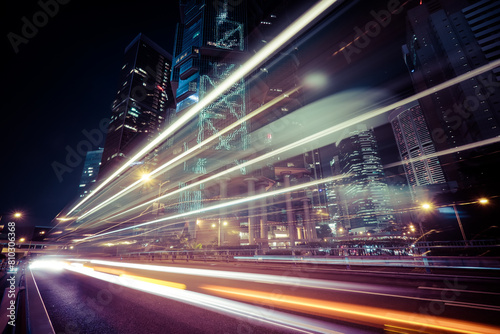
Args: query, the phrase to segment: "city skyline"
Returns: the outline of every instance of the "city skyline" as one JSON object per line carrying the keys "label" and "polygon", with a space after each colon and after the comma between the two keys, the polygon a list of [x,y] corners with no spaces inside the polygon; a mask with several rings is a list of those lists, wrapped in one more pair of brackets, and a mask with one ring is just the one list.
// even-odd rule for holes
{"label": "city skyline", "polygon": [[496,313],[500,308],[500,256],[500,172],[500,0],[192,0],[111,2],[55,0],[29,0],[4,4],[1,21],[5,50],[2,115],[0,122],[0,239],[3,247],[0,262],[2,332],[161,333],[370,333],[393,332],[500,333]]}
{"label": "city skyline", "polygon": [[[105,128],[106,118],[102,118],[96,128],[92,129],[83,129],[82,134],[84,139],[80,140],[77,144],[72,147],[68,144],[64,148],[66,151],[65,161],[60,161],[54,160],[50,165],[56,177],[60,182],[78,168],[83,159],[81,156],[85,153],[85,149],[92,148],[94,145],[101,144],[104,139]],[[341,53],[336,52],[332,53],[332,56],[339,55],[341,60],[331,57],[325,64],[343,63],[339,60],[346,61],[347,66],[339,71],[340,74],[348,68],[349,68],[350,62],[356,61],[355,58],[358,52],[347,48],[356,46],[358,49],[362,49],[362,44],[356,43],[351,45],[347,44],[346,45],[348,52],[341,51]],[[314,45],[314,40],[303,41],[297,40],[298,45],[297,50],[299,50],[297,58],[301,60],[307,59],[307,54],[303,51],[307,49],[306,45]],[[299,72],[311,65],[307,62],[299,67],[298,75],[301,76],[306,77],[307,72]],[[379,17],[383,11],[368,11],[369,15],[373,18]],[[182,69],[181,77],[188,78],[193,74],[188,70]],[[402,80],[405,76],[403,74],[395,80],[390,80],[387,87],[391,87],[391,82],[397,82]],[[207,134],[203,133],[207,130],[204,130],[198,133],[198,142],[204,138]],[[377,37],[373,33],[364,35],[365,43],[367,38],[372,37],[375,42]],[[196,168],[200,168],[200,172],[204,168],[199,162],[203,159],[198,159],[198,161],[195,165]],[[388,93],[388,100],[402,97],[402,95],[398,95],[392,96]],[[403,53],[399,54],[399,62],[402,63],[404,59],[403,57]],[[238,29],[234,27],[230,27],[226,29],[232,30],[234,34]],[[330,87],[329,90],[334,92],[338,90],[338,87]],[[220,44],[220,41],[213,39],[214,46]],[[228,143],[221,142],[219,145],[227,146]],[[356,34],[358,30],[356,25],[353,30]],[[394,139],[393,137],[391,145],[395,147]],[[331,157],[326,156],[324,161],[331,159]],[[344,45],[346,43],[342,42],[337,45],[340,46]],[[399,47],[400,47],[404,44],[401,39]],[[227,47],[229,46],[221,44],[219,47]],[[406,80],[410,76],[406,72]],[[373,79],[376,83],[381,78],[377,78],[377,80]],[[213,129],[213,125],[210,120],[210,125]],[[228,41],[234,42],[234,40],[229,39]],[[317,38],[321,41],[321,36]],[[336,72],[331,72],[328,74],[332,74]],[[399,14],[396,10],[394,13]],[[299,54],[301,50],[303,54]],[[289,216],[287,220],[291,220]],[[194,34],[192,38],[196,37]],[[354,42],[357,41],[355,37]],[[398,161],[391,161],[394,163]],[[406,42],[408,39],[406,36]],[[364,64],[362,61],[360,64]],[[381,87],[375,86],[373,86],[379,88]],[[367,49],[367,54],[369,54]],[[194,172],[199,173],[199,171]]]}
{"label": "city skyline", "polygon": [[[10,182],[5,189],[5,210],[15,207],[22,210],[41,223],[45,223],[65,206],[65,198],[73,196],[83,165],[84,154],[89,148],[87,144],[90,134],[99,132],[103,136],[95,135],[91,144],[95,149],[104,142],[105,129],[109,120],[109,108],[113,99],[123,50],[138,33],[143,33],[168,51],[173,49],[175,25],[178,21],[178,3],[169,4],[169,9],[162,12],[154,9],[151,14],[133,12],[132,7],[122,8],[123,14],[131,16],[127,24],[117,22],[115,26],[109,15],[113,5],[105,6],[92,22],[94,33],[83,33],[84,39],[79,38],[82,33],[67,28],[63,33],[57,28],[65,26],[75,27],[85,21],[85,14],[92,18],[96,4],[90,3],[84,6],[71,4],[60,6],[56,16],[40,29],[39,33],[26,43],[18,45],[18,53],[15,53],[10,42],[6,40],[9,59],[13,65],[9,68],[13,86],[22,87],[21,83],[27,75],[31,76],[32,85],[42,88],[31,99],[22,98],[20,92],[14,92],[9,101],[12,110],[23,110],[38,117],[38,124],[44,124],[41,128],[31,128],[20,138],[11,127],[6,127],[2,132],[4,140],[10,136],[16,140],[17,146],[3,147],[4,154],[13,156],[18,165],[16,169],[22,172],[18,175],[29,174],[29,169],[21,164],[28,151],[30,155],[34,154],[42,161],[43,183],[37,180],[26,181],[22,178],[17,182]],[[22,16],[27,17],[43,9],[34,3],[30,6],[14,6],[11,17],[5,20],[7,32],[19,33],[23,23]],[[73,111],[70,118],[67,111],[72,100],[77,101],[83,100],[83,96],[92,96],[92,107],[88,106],[79,112]],[[37,153],[29,147],[31,135],[38,132],[37,137],[47,137],[44,146],[49,154]],[[71,54],[79,61],[74,65],[68,60],[57,62],[55,57],[43,47],[44,43],[67,55]],[[99,64],[94,74],[101,79],[96,81],[86,75],[83,64]],[[45,195],[40,197],[32,193],[27,198],[22,189],[28,189],[30,184],[42,190]],[[161,29],[147,15],[159,18],[167,28]],[[64,94],[57,93],[73,87],[79,87],[78,93]],[[88,51],[79,42],[86,39],[89,45],[96,45]],[[30,110],[36,110],[37,106],[45,112],[45,117]],[[16,122],[17,112],[9,116],[10,122]],[[15,170],[3,165],[6,174]],[[363,11],[364,17],[369,17],[369,8]],[[144,4],[144,8],[159,7],[151,5]],[[345,60],[341,59],[340,63],[344,64]],[[339,38],[347,39],[347,35]],[[49,85],[46,78],[50,78]]]}

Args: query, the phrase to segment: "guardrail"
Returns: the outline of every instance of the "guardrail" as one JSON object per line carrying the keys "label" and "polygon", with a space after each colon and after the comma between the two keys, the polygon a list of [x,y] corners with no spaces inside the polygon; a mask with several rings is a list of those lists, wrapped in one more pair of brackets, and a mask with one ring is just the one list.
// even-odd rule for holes
{"label": "guardrail", "polygon": [[362,245],[355,247],[348,247],[344,245],[337,247],[318,247],[314,248],[298,247],[294,248],[265,250],[256,248],[250,249],[222,249],[200,250],[165,250],[146,252],[134,252],[121,255],[122,259],[148,261],[163,261],[179,262],[200,261],[204,262],[213,261],[222,261],[226,262],[241,261],[261,263],[268,262],[277,262],[297,264],[302,263],[331,265],[356,266],[380,266],[393,267],[424,268],[428,271],[433,268],[500,270],[500,257],[486,256],[431,256],[428,251],[447,249],[458,250],[462,253],[469,252],[473,254],[483,254],[489,250],[500,251],[500,246],[495,242],[482,242],[474,246],[463,244],[459,242],[426,242],[416,245],[374,247],[370,245]]}
{"label": "guardrail", "polygon": [[346,266],[349,270],[351,266],[397,267],[435,269],[462,269],[485,270],[493,270],[500,271],[500,258],[496,257],[438,257],[416,256],[385,257],[377,256],[363,257],[365,256],[342,256],[334,257],[328,256],[324,257],[290,256],[255,255],[253,256],[238,256],[233,259],[238,261],[261,262],[277,262],[281,263],[339,265]]}
{"label": "guardrail", "polygon": [[162,251],[140,252],[135,252],[123,254],[121,256],[122,258],[155,261],[161,260],[162,261],[173,261],[171,262],[182,261],[188,262],[191,261],[201,261],[205,262],[210,261],[234,261],[235,256],[249,256],[257,254],[255,249],[241,249],[237,250],[233,249],[222,249],[220,250],[182,250]]}

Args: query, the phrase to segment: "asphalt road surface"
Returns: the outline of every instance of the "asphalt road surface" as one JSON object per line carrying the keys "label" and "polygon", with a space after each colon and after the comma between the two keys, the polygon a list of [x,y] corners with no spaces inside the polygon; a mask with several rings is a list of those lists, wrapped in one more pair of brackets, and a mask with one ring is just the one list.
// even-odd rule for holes
{"label": "asphalt road surface", "polygon": [[406,333],[495,333],[500,331],[500,279],[467,274],[460,276],[422,273],[374,272],[351,270],[339,270],[321,266],[263,265],[248,264],[144,263],[135,264],[111,261],[78,261],[59,270],[49,270],[50,265],[45,264],[32,270],[42,297],[56,333],[305,333],[381,333],[385,332]]}

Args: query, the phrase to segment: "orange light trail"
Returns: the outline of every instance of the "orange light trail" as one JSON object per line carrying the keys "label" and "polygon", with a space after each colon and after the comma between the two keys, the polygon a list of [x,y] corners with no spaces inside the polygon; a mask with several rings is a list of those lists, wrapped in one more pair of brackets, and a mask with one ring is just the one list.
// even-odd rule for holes
{"label": "orange light trail", "polygon": [[328,317],[381,327],[390,326],[399,326],[403,325],[408,326],[421,332],[421,330],[431,333],[452,333],[475,334],[492,334],[500,332],[500,328],[497,328],[479,324],[446,318],[435,317],[423,319],[423,316],[418,314],[372,307],[355,305],[344,303],[287,295],[278,295],[266,292],[244,289],[209,285],[205,285],[200,288],[225,296],[249,302],[258,302],[266,305]]}

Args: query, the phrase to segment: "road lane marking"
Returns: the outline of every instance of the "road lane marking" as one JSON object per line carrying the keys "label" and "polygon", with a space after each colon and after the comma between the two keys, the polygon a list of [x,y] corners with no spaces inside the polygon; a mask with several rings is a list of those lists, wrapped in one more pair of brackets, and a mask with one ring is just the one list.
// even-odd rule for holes
{"label": "road lane marking", "polygon": [[470,293],[474,293],[492,295],[500,295],[500,293],[483,291],[470,290],[456,289],[445,288],[433,287],[419,286],[418,289],[435,290],[441,290],[452,291]]}

